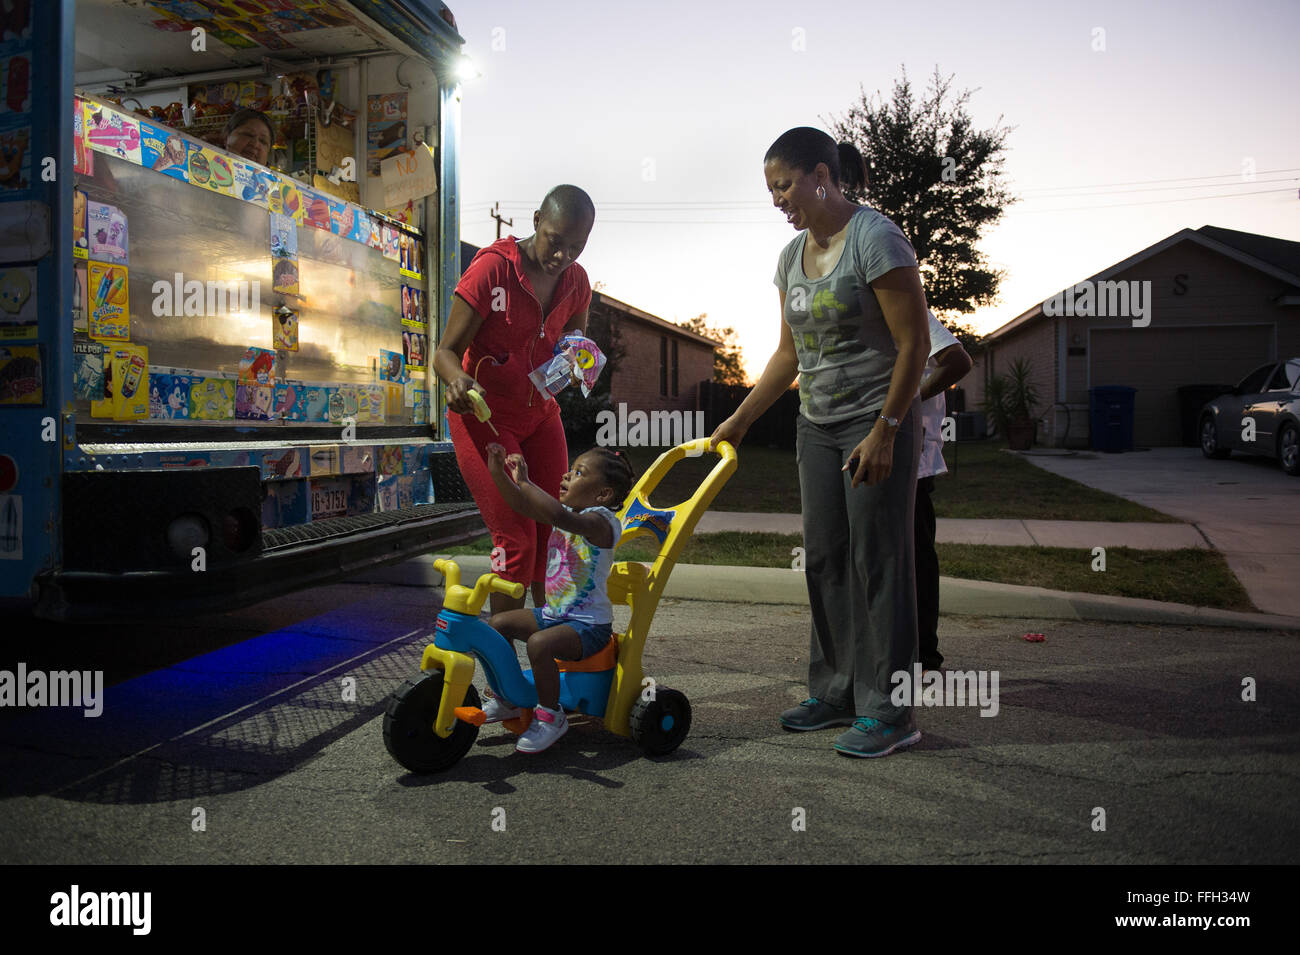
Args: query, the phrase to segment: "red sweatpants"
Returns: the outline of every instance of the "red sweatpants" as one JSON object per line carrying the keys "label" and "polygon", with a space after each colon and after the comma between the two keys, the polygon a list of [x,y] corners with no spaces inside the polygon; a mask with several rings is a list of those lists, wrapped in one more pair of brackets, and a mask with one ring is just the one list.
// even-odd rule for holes
{"label": "red sweatpants", "polygon": [[551,529],[517,513],[506,504],[487,470],[485,449],[488,443],[500,443],[508,453],[521,453],[526,461],[529,481],[553,496],[558,497],[561,480],[569,466],[566,440],[557,407],[551,402],[549,412],[539,421],[528,431],[513,427],[512,421],[528,422],[530,415],[515,416],[494,411],[491,421],[498,433],[472,415],[448,413],[449,429],[462,475],[492,535],[494,547],[504,548],[505,568],[502,578],[527,585],[545,581],[548,541]]}

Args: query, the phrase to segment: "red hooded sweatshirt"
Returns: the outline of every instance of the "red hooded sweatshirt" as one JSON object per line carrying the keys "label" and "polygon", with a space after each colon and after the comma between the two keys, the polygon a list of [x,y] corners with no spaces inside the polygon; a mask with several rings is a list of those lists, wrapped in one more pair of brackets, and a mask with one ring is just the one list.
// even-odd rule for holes
{"label": "red hooded sweatshirt", "polygon": [[493,415],[539,420],[559,410],[553,398],[543,396],[528,378],[529,372],[553,358],[554,347],[567,323],[590,306],[591,290],[586,271],[574,262],[561,273],[549,311],[543,322],[541,305],[522,269],[522,255],[515,237],[507,236],[478,251],[455,290],[484,321],[465,353],[461,367],[484,387]]}

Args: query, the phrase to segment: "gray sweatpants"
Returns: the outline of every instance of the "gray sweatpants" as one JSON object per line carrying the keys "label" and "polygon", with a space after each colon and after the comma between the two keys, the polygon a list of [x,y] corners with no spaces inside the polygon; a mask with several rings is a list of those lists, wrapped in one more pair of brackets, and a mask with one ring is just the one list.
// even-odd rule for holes
{"label": "gray sweatpants", "polygon": [[909,672],[917,657],[917,611],[914,554],[914,507],[921,440],[919,399],[902,420],[894,441],[892,472],[883,484],[851,488],[851,474],[840,471],[855,446],[870,432],[880,412],[830,425],[816,425],[799,416],[797,426],[797,454],[801,486],[806,578],[812,614],[809,695],[821,700],[891,724],[907,718],[909,708],[890,703],[893,672]]}

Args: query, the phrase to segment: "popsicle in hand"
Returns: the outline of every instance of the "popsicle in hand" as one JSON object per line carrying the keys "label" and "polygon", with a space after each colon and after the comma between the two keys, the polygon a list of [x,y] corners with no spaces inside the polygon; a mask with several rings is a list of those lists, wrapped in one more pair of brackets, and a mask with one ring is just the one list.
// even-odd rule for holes
{"label": "popsicle in hand", "polygon": [[494,434],[499,436],[499,432],[494,427],[489,420],[491,416],[491,412],[484,398],[474,389],[470,389],[465,393],[473,405],[476,418],[481,422],[488,423]]}

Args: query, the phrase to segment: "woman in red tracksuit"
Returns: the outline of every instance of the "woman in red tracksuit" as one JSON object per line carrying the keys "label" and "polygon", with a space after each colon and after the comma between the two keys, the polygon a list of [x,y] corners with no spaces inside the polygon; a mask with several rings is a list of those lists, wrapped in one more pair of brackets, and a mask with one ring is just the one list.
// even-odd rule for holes
{"label": "woman in red tracksuit", "polygon": [[[525,457],[532,482],[555,497],[568,466],[567,445],[556,401],[539,393],[527,375],[552,357],[556,341],[568,332],[585,333],[591,296],[587,273],[575,261],[584,248],[594,220],[594,206],[584,190],[563,184],[550,191],[534,217],[535,234],[521,241],[508,236],[479,251],[457,285],[448,322],[434,356],[434,371],[446,385],[449,426],[459,466],[497,547],[504,549],[505,579],[532,585],[536,606],[543,606],[549,528],[519,515],[505,503],[488,472],[486,446],[494,442]],[[477,421],[467,391],[477,389],[492,410],[491,425]],[[493,614],[520,607],[524,602],[494,593],[490,599]]]}

